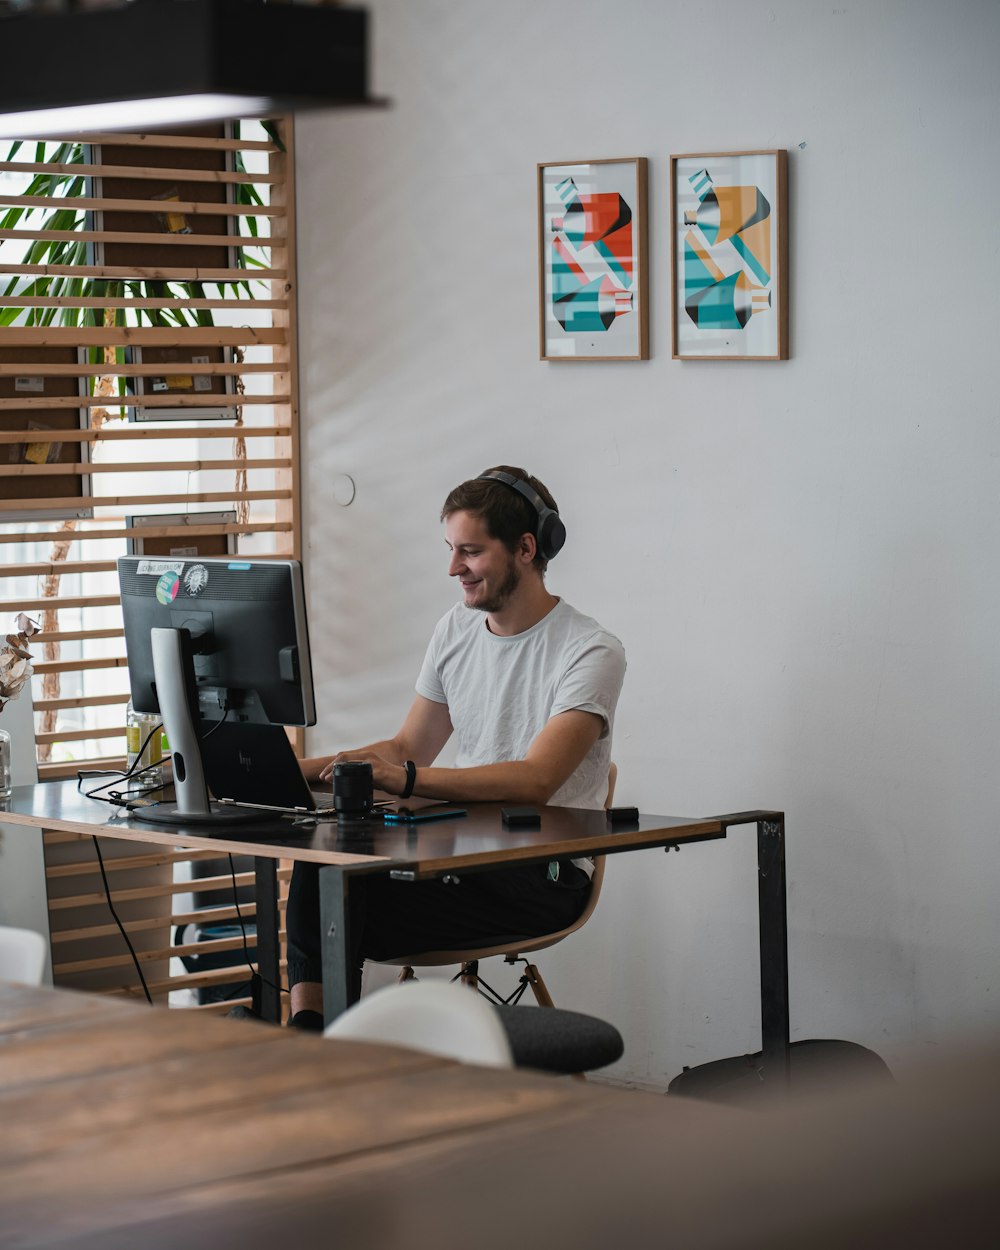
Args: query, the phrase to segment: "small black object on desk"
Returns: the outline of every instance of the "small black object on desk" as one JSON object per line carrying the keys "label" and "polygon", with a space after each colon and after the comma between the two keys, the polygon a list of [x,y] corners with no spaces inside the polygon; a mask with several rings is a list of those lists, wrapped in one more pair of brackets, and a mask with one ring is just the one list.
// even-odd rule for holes
{"label": "small black object on desk", "polygon": [[367,818],[373,809],[373,779],[371,763],[362,761],[344,761],[334,765],[332,779],[333,805],[340,821],[351,821]]}
{"label": "small black object on desk", "polygon": [[627,807],[611,807],[606,810],[607,820],[613,824],[629,822],[638,822],[639,816],[638,808],[633,806]]}
{"label": "small black object on desk", "polygon": [[520,807],[502,807],[501,812],[501,818],[504,825],[509,828],[539,828],[541,821],[540,814],[536,808],[527,806]]}

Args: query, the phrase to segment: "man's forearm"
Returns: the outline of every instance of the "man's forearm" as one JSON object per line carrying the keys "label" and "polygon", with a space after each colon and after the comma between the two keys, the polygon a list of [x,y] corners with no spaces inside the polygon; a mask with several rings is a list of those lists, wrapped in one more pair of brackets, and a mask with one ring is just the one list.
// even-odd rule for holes
{"label": "man's forearm", "polygon": [[[572,710],[554,716],[534,739],[524,759],[456,768],[434,766],[433,761],[450,733],[450,719],[433,733],[415,734],[407,730],[413,718],[391,739],[308,763],[323,766],[317,770],[321,781],[331,777],[333,760],[367,761],[371,764],[375,788],[399,796],[406,789],[409,775],[404,763],[412,760],[417,772],[410,793],[426,797],[460,801],[495,801],[545,805],[576,770],[600,734],[602,720],[594,713]],[[426,709],[438,707],[423,699]]]}
{"label": "man's forearm", "polygon": [[[548,803],[580,765],[599,736],[602,723],[600,717],[592,713],[573,710],[554,716],[533,741],[524,759],[455,768],[439,767],[430,762],[423,766],[418,758],[413,793],[427,797],[463,801],[495,801],[536,805]],[[389,767],[386,771],[385,786],[390,792],[399,793],[396,783],[403,770]]]}
{"label": "man's forearm", "polygon": [[454,768],[434,766],[418,767],[413,793],[424,797],[473,802],[480,801],[496,801],[530,804],[546,804],[557,790],[560,784],[526,761],[510,761],[493,764],[461,768]]}

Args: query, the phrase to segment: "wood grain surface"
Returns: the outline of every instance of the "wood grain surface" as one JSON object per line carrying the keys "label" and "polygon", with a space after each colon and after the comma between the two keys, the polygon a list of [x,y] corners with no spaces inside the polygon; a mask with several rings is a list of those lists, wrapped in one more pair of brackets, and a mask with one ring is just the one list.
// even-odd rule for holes
{"label": "wood grain surface", "polygon": [[995,1197],[1000,1187],[1000,1072],[997,1044],[941,1057],[905,1081],[845,1085],[806,1100],[778,1099],[753,1111],[588,1085],[528,1072],[468,1067],[401,1048],[329,1041],[255,1023],[123,1004],[61,991],[0,986],[0,1247],[70,1247],[77,1250],[224,1250],[229,1247],[358,1250],[508,1250],[512,1247],[584,1250],[667,1247],[708,1250],[870,1250],[995,1247]]}

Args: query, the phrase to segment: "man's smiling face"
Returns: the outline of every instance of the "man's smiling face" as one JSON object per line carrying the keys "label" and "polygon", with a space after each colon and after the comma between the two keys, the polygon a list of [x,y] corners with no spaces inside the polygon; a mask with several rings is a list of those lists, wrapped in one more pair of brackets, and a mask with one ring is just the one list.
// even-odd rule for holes
{"label": "man's smiling face", "polygon": [[448,516],[445,526],[446,541],[451,551],[449,575],[459,578],[466,606],[488,613],[500,612],[517,590],[524,572],[520,562],[500,540],[490,536],[481,518],[467,511],[457,511]]}

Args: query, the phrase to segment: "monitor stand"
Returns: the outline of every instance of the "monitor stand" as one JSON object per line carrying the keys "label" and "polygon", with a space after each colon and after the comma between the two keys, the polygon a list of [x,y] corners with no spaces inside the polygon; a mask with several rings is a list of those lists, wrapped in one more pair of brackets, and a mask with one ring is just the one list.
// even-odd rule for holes
{"label": "monitor stand", "polygon": [[132,819],[160,825],[214,829],[218,831],[261,823],[262,814],[213,803],[210,799],[204,773],[201,751],[191,699],[195,687],[193,667],[186,630],[156,627],[151,630],[154,675],[161,716],[171,749],[176,802],[155,802],[147,806],[133,808],[129,814]]}

